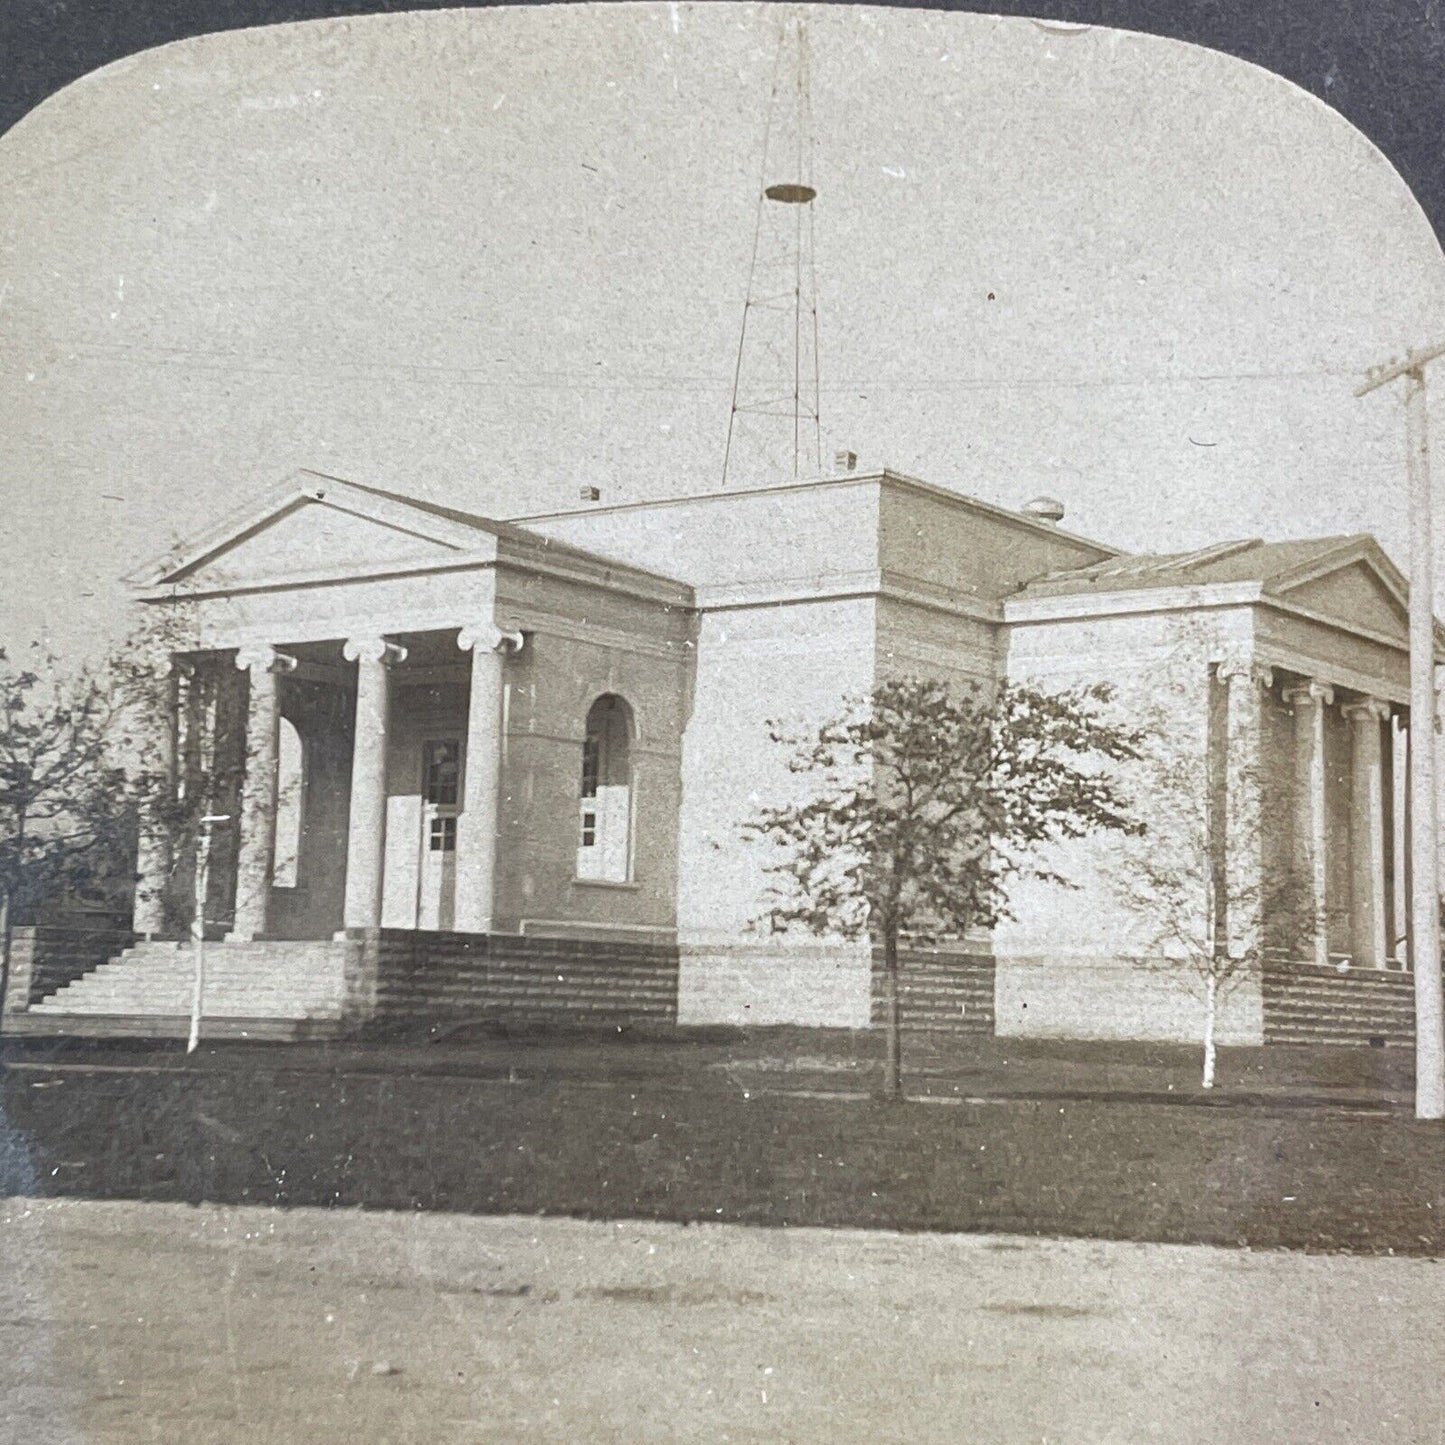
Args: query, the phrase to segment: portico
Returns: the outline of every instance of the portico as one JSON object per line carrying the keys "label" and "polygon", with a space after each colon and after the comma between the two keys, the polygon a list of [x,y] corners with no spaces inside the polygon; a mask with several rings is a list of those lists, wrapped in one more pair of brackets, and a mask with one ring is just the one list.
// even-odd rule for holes
{"label": "portico", "polygon": [[[145,596],[172,607],[183,601],[190,636],[166,659],[176,678],[158,727],[175,755],[174,788],[228,821],[217,825],[206,926],[230,943],[375,935],[382,928],[474,934],[585,925],[605,884],[576,876],[577,803],[546,809],[543,798],[583,776],[588,706],[596,696],[624,695],[649,729],[634,762],[653,773],[648,754],[677,762],[688,591],[677,584],[491,524],[309,476],[271,502],[160,565]],[[656,841],[636,839],[625,849],[628,876],[609,880],[611,920],[644,936],[666,937],[672,928],[674,824],[664,821],[676,787],[657,774],[647,802],[662,811]],[[148,827],[134,921],[141,937],[177,936],[193,863]],[[566,655],[566,669],[539,681],[531,654]],[[623,826],[631,828],[637,800],[632,786]],[[349,556],[326,565],[343,534]],[[638,862],[652,875],[632,881]]]}

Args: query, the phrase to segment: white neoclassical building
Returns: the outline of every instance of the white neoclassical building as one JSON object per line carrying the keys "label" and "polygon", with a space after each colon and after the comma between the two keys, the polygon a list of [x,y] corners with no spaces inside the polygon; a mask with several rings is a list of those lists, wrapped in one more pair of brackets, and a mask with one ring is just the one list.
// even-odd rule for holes
{"label": "white neoclassical building", "polygon": [[[1224,1023],[1225,1040],[1397,1037],[1408,1016],[1404,762],[1409,742],[1405,581],[1371,537],[1232,542],[1177,555],[1133,556],[1067,532],[1050,505],[1014,512],[889,472],[659,502],[601,505],[503,521],[305,472],[134,575],[139,605],[172,621],[172,708],[161,740],[175,788],[215,792],[206,907],[208,1028],[287,1037],[411,1020],[493,1017],[869,1027],[876,971],[867,947],[762,935],[767,858],[741,834],[754,808],[795,786],[766,723],[819,721],[887,675],[918,674],[987,685],[1003,677],[1114,683],[1120,701],[1198,760],[1219,898],[1244,896],[1238,880],[1276,874],[1292,880],[1304,911],[1213,920],[1224,930],[1263,930],[1274,964],[1236,991]],[[911,956],[908,1007],[918,1025],[1064,1037],[1194,1038],[1190,992],[1141,955],[1146,935],[1105,885],[1101,838],[1070,857],[1076,890],[1021,886],[1007,927]],[[144,834],[133,933],[67,970],[45,962],[42,938],[15,1018],[23,1028],[171,1030],[185,1009],[196,857]]]}

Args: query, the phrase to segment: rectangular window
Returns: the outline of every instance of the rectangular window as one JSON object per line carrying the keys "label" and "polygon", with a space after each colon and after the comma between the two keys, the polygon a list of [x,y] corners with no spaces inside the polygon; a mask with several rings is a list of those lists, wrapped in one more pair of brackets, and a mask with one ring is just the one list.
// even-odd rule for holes
{"label": "rectangular window", "polygon": [[426,741],[423,750],[423,795],[425,803],[443,806],[456,806],[459,800],[460,768],[460,746],[457,740]]}
{"label": "rectangular window", "polygon": [[595,734],[589,734],[584,744],[582,779],[582,798],[591,798],[596,797],[600,771],[600,738]]}
{"label": "rectangular window", "polygon": [[453,817],[435,817],[430,820],[429,835],[429,851],[442,852],[454,852],[456,848],[457,828],[457,818]]}

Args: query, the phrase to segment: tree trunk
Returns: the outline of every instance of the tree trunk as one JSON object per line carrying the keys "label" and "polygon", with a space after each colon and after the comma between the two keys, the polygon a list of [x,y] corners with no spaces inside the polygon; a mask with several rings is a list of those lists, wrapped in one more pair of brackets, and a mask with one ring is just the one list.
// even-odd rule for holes
{"label": "tree trunk", "polygon": [[884,932],[884,972],[886,1027],[886,1059],[883,1092],[886,1098],[897,1100],[902,1098],[901,1065],[901,1020],[898,975],[898,946],[896,930],[890,927]]}
{"label": "tree trunk", "polygon": [[13,933],[9,894],[0,895],[0,1032],[3,1032],[5,1009],[9,994]]}
{"label": "tree trunk", "polygon": [[1206,1000],[1204,1034],[1204,1051],[1202,1085],[1203,1089],[1213,1089],[1215,1080],[1216,1060],[1215,1029],[1216,1025],[1218,985],[1216,976],[1211,972],[1206,977]]}

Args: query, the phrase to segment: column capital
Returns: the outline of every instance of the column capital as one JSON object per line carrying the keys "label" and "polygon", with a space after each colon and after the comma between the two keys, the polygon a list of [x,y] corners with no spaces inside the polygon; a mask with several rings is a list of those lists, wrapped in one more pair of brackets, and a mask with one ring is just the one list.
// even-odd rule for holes
{"label": "column capital", "polygon": [[1307,703],[1328,705],[1334,701],[1334,689],[1329,685],[1314,679],[1307,679],[1286,688],[1283,695],[1286,702],[1293,704]]}
{"label": "column capital", "polygon": [[1391,716],[1392,710],[1391,703],[1371,696],[1343,705],[1342,710],[1344,717],[1354,722],[1367,723],[1371,722],[1378,723],[1386,720]]}
{"label": "column capital", "polygon": [[266,644],[251,644],[238,649],[235,660],[236,668],[245,671],[275,673],[289,673],[297,668],[299,660]]}
{"label": "column capital", "polygon": [[458,637],[458,648],[463,651],[491,651],[506,654],[514,654],[521,651],[524,645],[524,635],[521,631],[500,629],[493,623],[470,624],[461,628]]}
{"label": "column capital", "polygon": [[1228,682],[1237,680],[1251,683],[1265,690],[1271,689],[1274,682],[1274,672],[1271,667],[1246,658],[1228,658],[1219,662],[1216,667],[1216,676],[1222,681]]}
{"label": "column capital", "polygon": [[390,665],[405,661],[407,654],[406,648],[390,642],[383,637],[378,635],[353,637],[346,640],[343,646],[343,656],[348,661],[365,661]]}
{"label": "column capital", "polygon": [[161,649],[144,654],[139,664],[140,669],[158,680],[163,681],[175,676],[191,676],[195,670],[195,660]]}

